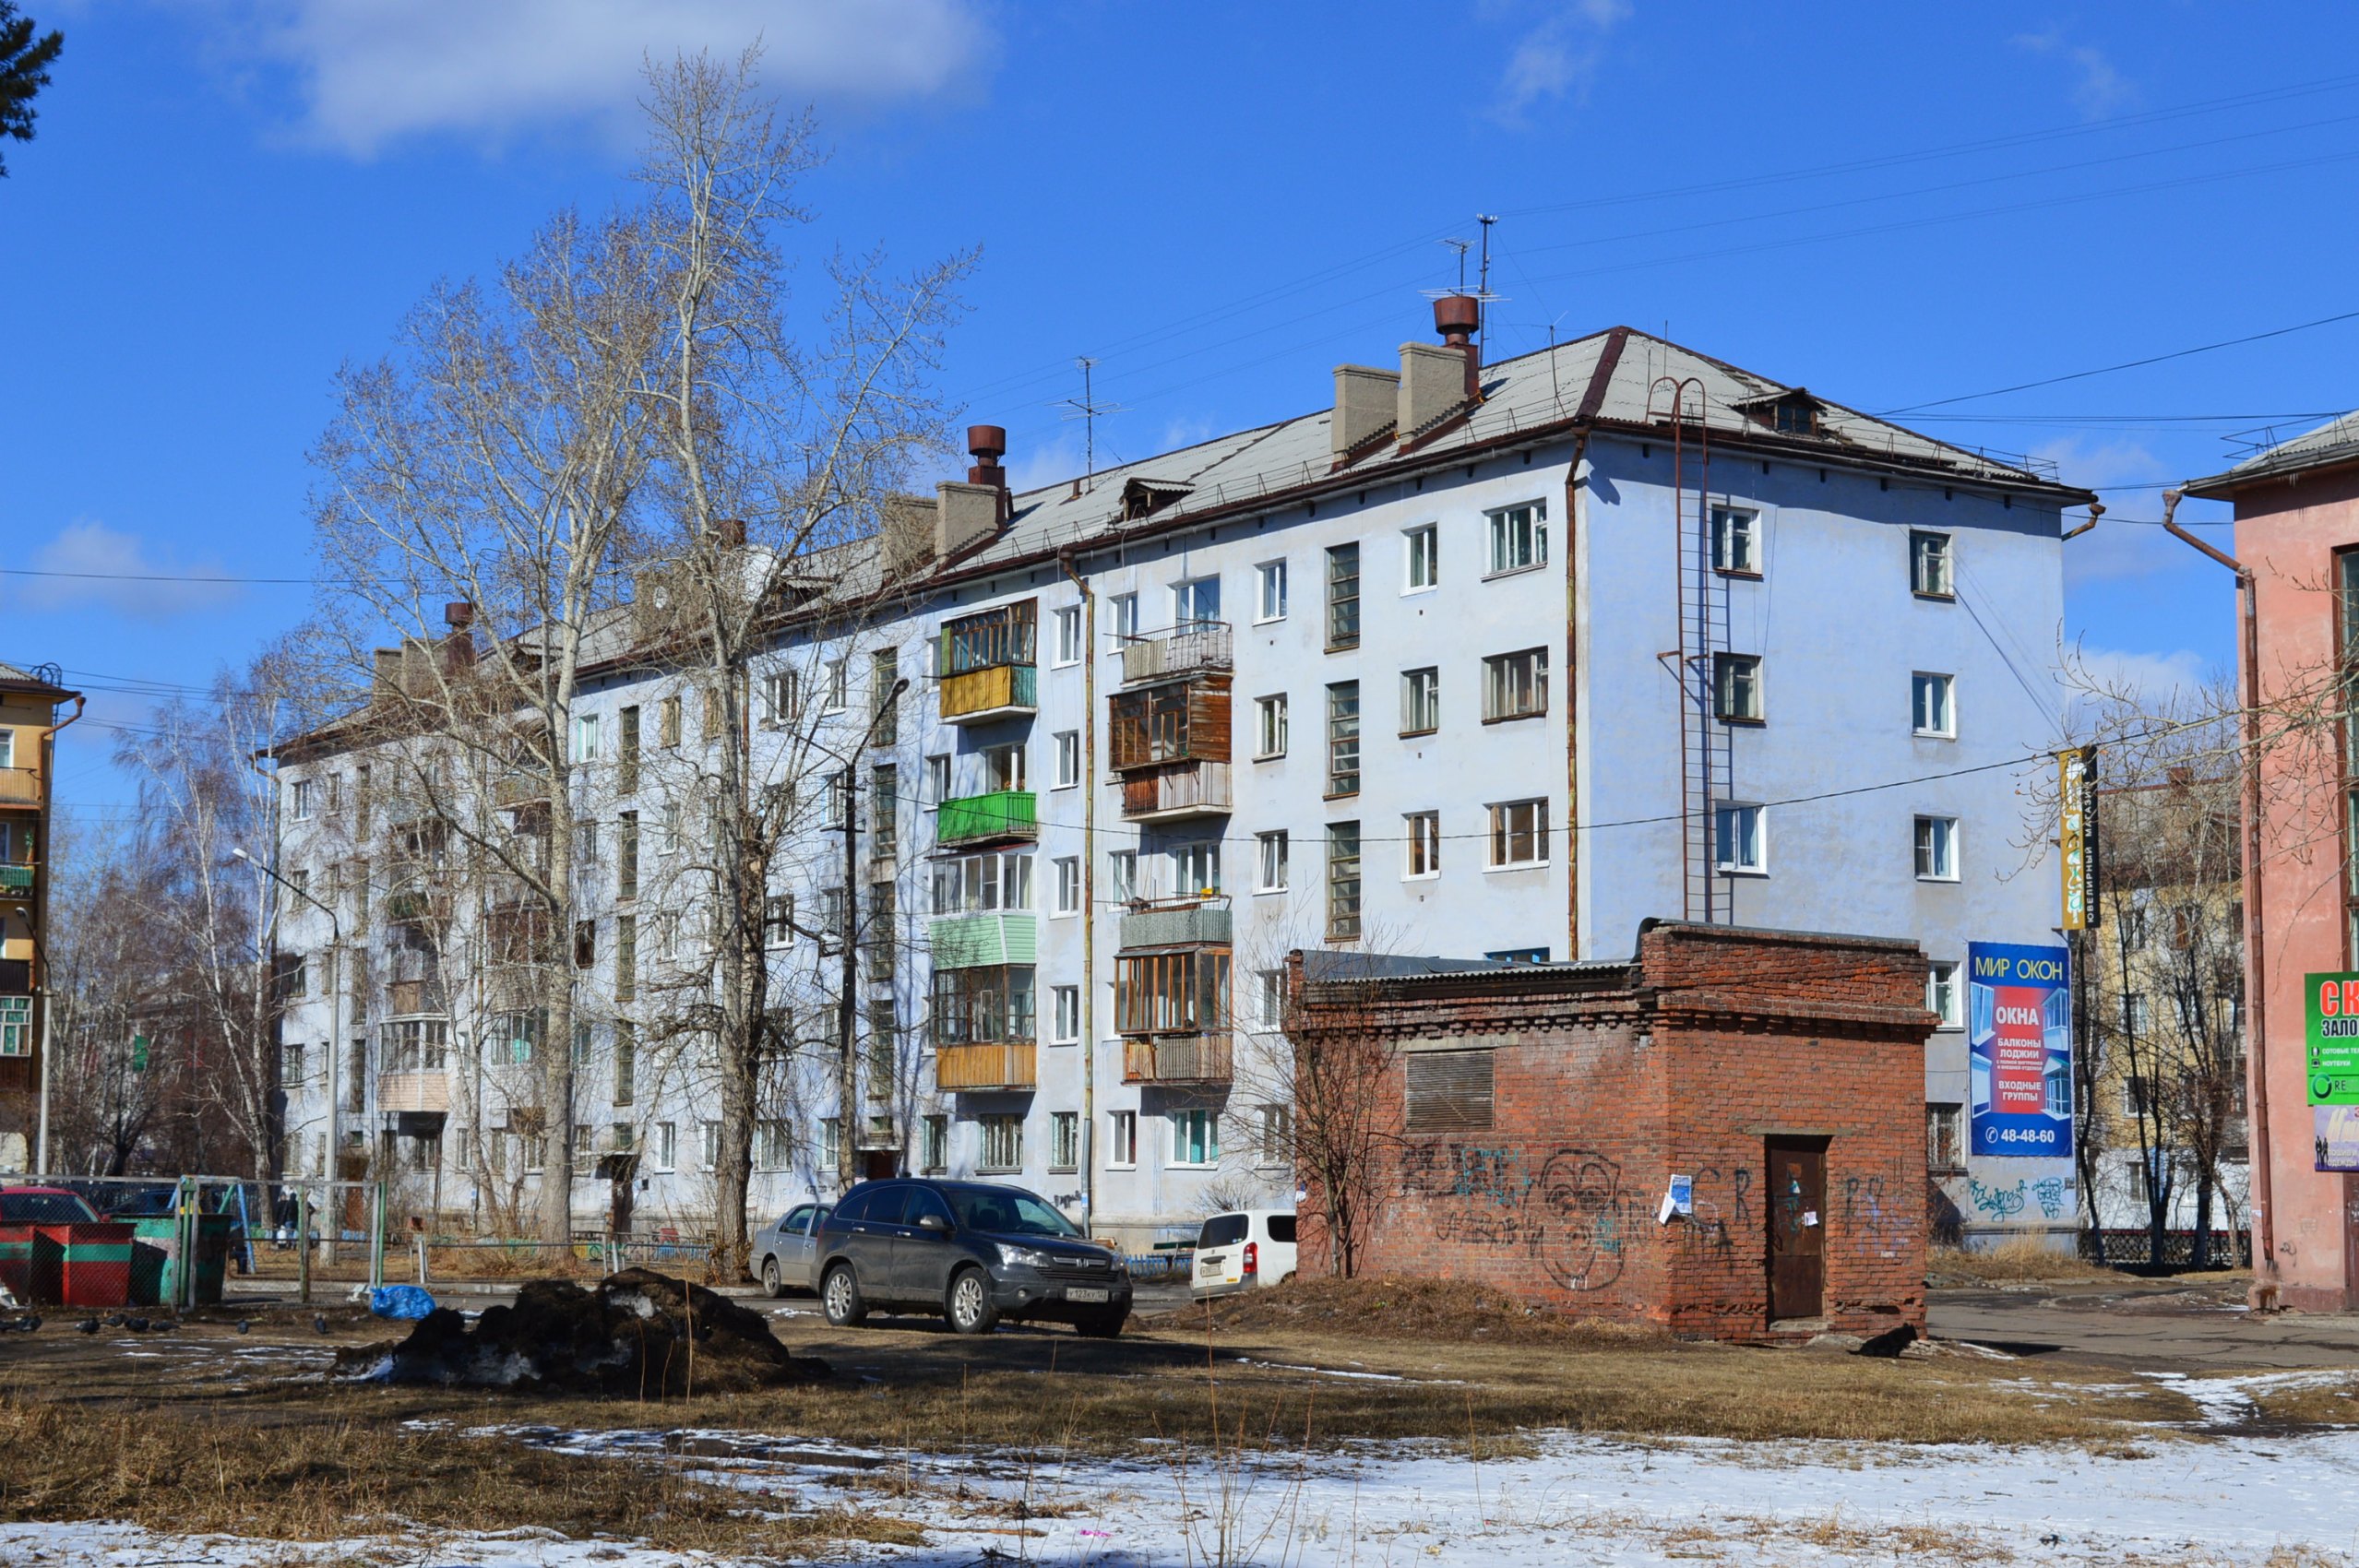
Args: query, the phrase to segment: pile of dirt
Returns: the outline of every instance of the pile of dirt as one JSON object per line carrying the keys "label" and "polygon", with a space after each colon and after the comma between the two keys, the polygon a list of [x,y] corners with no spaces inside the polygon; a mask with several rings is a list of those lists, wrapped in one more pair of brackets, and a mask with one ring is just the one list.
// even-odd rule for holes
{"label": "pile of dirt", "polygon": [[333,1376],[412,1384],[632,1396],[737,1392],[823,1379],[830,1374],[824,1361],[792,1356],[774,1336],[765,1316],[711,1290],[650,1270],[633,1268],[610,1275],[590,1289],[558,1277],[528,1282],[513,1304],[487,1307],[471,1326],[458,1312],[438,1307],[404,1340],[340,1351]]}
{"label": "pile of dirt", "polygon": [[1298,1278],[1278,1287],[1210,1299],[1143,1322],[1164,1332],[1215,1334],[1293,1331],[1375,1339],[1479,1344],[1621,1345],[1656,1342],[1668,1336],[1656,1327],[1551,1313],[1483,1285],[1440,1278]]}

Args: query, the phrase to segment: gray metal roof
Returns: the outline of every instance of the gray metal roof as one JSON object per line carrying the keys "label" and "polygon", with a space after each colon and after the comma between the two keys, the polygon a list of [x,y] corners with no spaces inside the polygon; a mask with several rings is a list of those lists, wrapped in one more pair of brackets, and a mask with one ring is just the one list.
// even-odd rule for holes
{"label": "gray metal roof", "polygon": [[2282,443],[2273,445],[2218,474],[2189,481],[2184,488],[2187,493],[2202,496],[2224,495],[2249,483],[2330,465],[2359,460],[2359,411],[2353,411]]}

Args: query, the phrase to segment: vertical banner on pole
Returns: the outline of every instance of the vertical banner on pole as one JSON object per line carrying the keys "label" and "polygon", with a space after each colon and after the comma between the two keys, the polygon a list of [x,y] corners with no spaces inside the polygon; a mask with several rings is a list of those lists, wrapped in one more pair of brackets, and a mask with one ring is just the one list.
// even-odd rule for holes
{"label": "vertical banner on pole", "polygon": [[2060,814],[2061,929],[2067,932],[2096,929],[2101,922],[2101,908],[2097,897],[2099,878],[2095,746],[2057,753]]}
{"label": "vertical banner on pole", "polygon": [[1969,944],[1969,1033],[1972,1106],[1971,1147],[1976,1156],[2066,1158],[2072,1154],[2071,1020],[2068,953],[2066,948],[1974,943]]}

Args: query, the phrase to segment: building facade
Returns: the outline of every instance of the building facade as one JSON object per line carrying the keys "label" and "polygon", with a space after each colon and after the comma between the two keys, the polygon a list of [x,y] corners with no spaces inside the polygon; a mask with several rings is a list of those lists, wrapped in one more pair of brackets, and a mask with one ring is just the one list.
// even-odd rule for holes
{"label": "building facade", "polygon": [[[46,1049],[44,996],[51,870],[50,849],[56,733],[81,715],[82,696],[66,688],[54,666],[27,671],[0,662],[0,1170],[38,1170],[43,1156],[41,1094]],[[57,711],[70,701],[74,711],[61,721]]]}
{"label": "building facade", "polygon": [[[2024,875],[2024,782],[2060,742],[2050,661],[2061,622],[2061,510],[2088,497],[2038,470],[1939,443],[1626,327],[1494,365],[1482,362],[1471,300],[1436,303],[1443,342],[1403,344],[1399,368],[1340,367],[1331,407],[1033,492],[1007,493],[999,432],[978,426],[969,478],[900,511],[870,555],[893,603],[857,628],[787,625],[748,672],[761,754],[808,800],[775,893],[793,1038],[757,1150],[756,1206],[780,1208],[858,1171],[904,1167],[1019,1179],[1129,1245],[1179,1237],[1210,1206],[1293,1196],[1280,1003],[1289,952],[1354,945],[1546,963],[1627,957],[1642,919],[1893,933],[1922,944],[1939,1028],[1921,1052],[1928,1147],[1941,1195],[1972,1237],[2071,1229],[2070,1162],[1967,1158],[1966,944],[2049,940],[2056,920],[2050,877]],[[516,1065],[551,1045],[477,990],[489,962],[417,931],[463,917],[427,896],[399,905],[427,919],[402,939],[388,864],[416,865],[430,823],[356,822],[363,754],[315,741],[285,751],[282,852],[374,946],[348,965],[343,1003],[309,980],[287,1012],[296,1169],[325,1161],[324,1057],[341,1051],[338,1147],[409,1168],[445,1209],[476,1204]],[[572,1123],[594,1160],[628,1151],[638,1218],[709,1213],[710,1075],[649,1013],[698,978],[692,862],[695,816],[661,780],[693,774],[700,704],[679,674],[635,646],[626,614],[594,632],[590,688],[574,706],[579,818],[600,846],[576,944],[590,1018]],[[835,1014],[844,966],[828,933],[853,940],[861,1115],[843,1127]],[[328,921],[290,902],[283,937],[297,972],[320,968]]]}

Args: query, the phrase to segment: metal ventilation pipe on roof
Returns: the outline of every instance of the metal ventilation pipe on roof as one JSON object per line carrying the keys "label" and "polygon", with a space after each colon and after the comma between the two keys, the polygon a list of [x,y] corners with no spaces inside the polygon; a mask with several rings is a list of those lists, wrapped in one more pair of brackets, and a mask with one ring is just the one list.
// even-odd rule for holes
{"label": "metal ventilation pipe on roof", "polygon": [[1465,398],[1470,404],[1480,400],[1481,347],[1473,339],[1482,329],[1482,301],[1476,297],[1452,293],[1436,298],[1433,303],[1436,327],[1444,339],[1444,346],[1457,350],[1465,359]]}
{"label": "metal ventilation pipe on roof", "polygon": [[1012,510],[1007,474],[999,460],[1007,451],[1007,429],[996,425],[979,424],[968,427],[967,436],[969,452],[977,460],[968,472],[968,483],[993,486],[998,493],[998,521],[1005,523]]}

